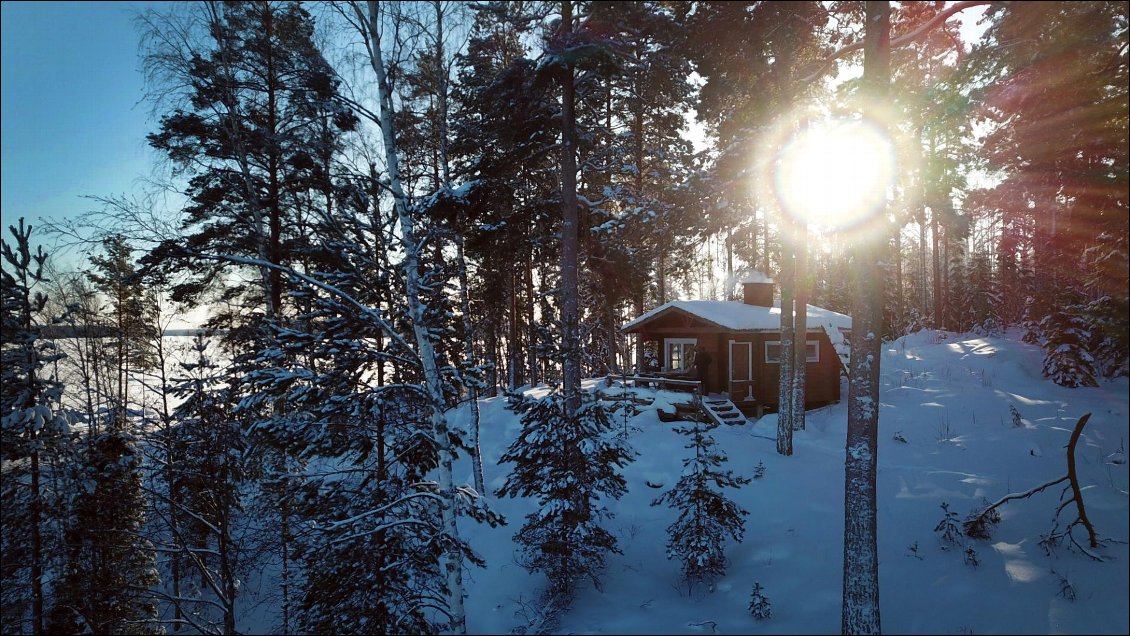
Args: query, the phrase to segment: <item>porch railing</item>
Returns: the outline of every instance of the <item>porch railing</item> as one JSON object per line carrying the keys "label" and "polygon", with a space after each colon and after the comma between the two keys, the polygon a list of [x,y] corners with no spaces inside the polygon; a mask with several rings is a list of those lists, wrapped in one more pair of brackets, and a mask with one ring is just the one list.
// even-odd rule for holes
{"label": "porch railing", "polygon": [[703,382],[696,380],[690,380],[657,376],[650,376],[619,374],[608,374],[605,379],[606,386],[611,386],[613,380],[619,380],[626,388],[631,381],[634,386],[660,389],[666,386],[676,387],[676,390],[685,390],[689,389],[692,394],[692,406],[697,413],[709,419],[712,415],[705,408],[703,404]]}

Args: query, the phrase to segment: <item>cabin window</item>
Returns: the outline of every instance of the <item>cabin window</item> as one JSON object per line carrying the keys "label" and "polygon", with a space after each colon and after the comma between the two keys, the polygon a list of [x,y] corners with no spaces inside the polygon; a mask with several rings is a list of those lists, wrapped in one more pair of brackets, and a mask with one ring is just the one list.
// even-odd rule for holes
{"label": "cabin window", "polygon": [[[781,346],[780,341],[767,341],[764,343],[765,349],[765,362],[769,364],[780,364],[780,352]],[[806,362],[811,363],[819,362],[819,341],[809,340],[806,343]]]}
{"label": "cabin window", "polygon": [[685,371],[689,369],[691,361],[693,349],[697,342],[697,338],[669,338],[665,340],[665,371]]}

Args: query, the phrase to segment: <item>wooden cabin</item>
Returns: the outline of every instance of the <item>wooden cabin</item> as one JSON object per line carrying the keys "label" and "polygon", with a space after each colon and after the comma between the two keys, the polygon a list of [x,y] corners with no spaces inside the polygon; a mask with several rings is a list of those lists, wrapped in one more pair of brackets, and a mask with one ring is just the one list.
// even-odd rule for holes
{"label": "wooden cabin", "polygon": [[[622,327],[623,332],[637,335],[640,347],[651,341],[658,356],[658,368],[638,369],[639,373],[659,372],[668,375],[684,372],[693,379],[690,353],[695,346],[704,346],[712,358],[705,389],[707,393],[725,394],[744,411],[778,407],[779,397],[780,307],[773,299],[774,282],[762,276],[757,275],[743,282],[743,301],[678,300],[669,302],[642,315]],[[807,313],[806,407],[815,407],[840,400],[840,371],[846,368],[851,318],[843,314],[809,305]]]}

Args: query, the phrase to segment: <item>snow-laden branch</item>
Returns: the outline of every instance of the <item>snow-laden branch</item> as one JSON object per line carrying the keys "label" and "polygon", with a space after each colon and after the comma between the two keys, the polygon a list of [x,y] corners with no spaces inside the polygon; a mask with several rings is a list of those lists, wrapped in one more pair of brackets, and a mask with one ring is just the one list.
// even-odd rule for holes
{"label": "snow-laden branch", "polygon": [[332,531],[344,526],[350,525],[355,523],[370,516],[383,513],[403,503],[419,498],[430,498],[442,501],[437,495],[431,492],[421,491],[406,495],[401,497],[390,503],[371,509],[348,518],[332,522],[320,529],[327,531]]}
{"label": "snow-laden branch", "polygon": [[186,249],[185,252],[199,258],[244,265],[254,267],[272,269],[339,297],[347,303],[353,306],[383,329],[389,336],[406,350],[413,351],[412,347],[385,321],[379,310],[362,303],[346,292],[331,284],[320,281],[310,276],[297,271],[292,268],[260,259],[239,256],[227,254],[208,254]]}
{"label": "snow-laden branch", "polygon": [[[150,589],[146,591],[154,597],[172,604],[175,608],[183,603],[195,603],[210,604],[217,607],[222,611],[227,611],[224,607],[218,603],[209,599],[178,596],[173,596],[156,589]],[[182,611],[182,619],[161,619],[157,621],[162,624],[171,624],[178,625],[187,624],[201,634],[208,634],[219,635],[223,633],[222,629],[218,629],[213,625],[203,625],[191,619],[194,613]]]}
{"label": "snow-laden branch", "polygon": [[[222,531],[209,521],[189,508],[179,502],[175,501],[167,495],[149,487],[143,486],[144,491],[161,499],[192,517],[198,522],[207,527],[211,532],[217,536],[222,536]],[[188,544],[184,544],[186,549]]]}
{"label": "snow-laden branch", "polygon": [[[979,520],[1009,501],[1019,499],[1028,498],[1045,490],[1050,487],[1063,482],[1067,480],[1069,476],[1065,475],[1057,479],[1040,485],[1019,493],[1009,493],[987,507],[980,513],[976,516],[966,521],[965,524],[967,530]],[[1064,506],[1060,506],[1058,512],[1062,511]]]}
{"label": "snow-laden branch", "polygon": [[[910,32],[891,39],[889,46],[891,50],[913,43],[957,13],[975,6],[992,4],[994,0],[970,0],[957,3],[947,8],[917,28]],[[797,82],[806,84],[816,80],[828,70],[834,61],[852,52],[863,49],[864,43],[863,39],[836,50],[823,60],[815,71],[806,77],[800,78]]]}
{"label": "snow-laden branch", "polygon": [[388,530],[395,527],[408,525],[413,526],[419,526],[427,528],[433,528],[435,524],[426,521],[416,517],[409,517],[411,518],[400,519],[389,522],[364,531],[354,533],[338,538],[333,539],[329,544],[336,544],[346,542]]}

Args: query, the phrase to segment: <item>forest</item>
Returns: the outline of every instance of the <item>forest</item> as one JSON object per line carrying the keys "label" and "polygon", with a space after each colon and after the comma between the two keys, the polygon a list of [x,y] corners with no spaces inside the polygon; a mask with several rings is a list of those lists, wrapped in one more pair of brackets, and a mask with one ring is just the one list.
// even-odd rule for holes
{"label": "forest", "polygon": [[[242,633],[248,581],[271,590],[262,629],[277,633],[468,633],[467,575],[486,562],[468,527],[508,525],[523,569],[541,575],[541,606],[564,612],[581,587],[600,585],[608,556],[624,548],[600,521],[627,489],[622,470],[640,453],[617,434],[616,419],[637,406],[582,389],[591,379],[638,372],[658,353],[620,331],[628,321],[675,299],[738,300],[746,276],[770,275],[779,288],[781,369],[776,449],[785,456],[805,429],[805,307],[815,305],[852,316],[851,363],[846,370],[843,633],[879,633],[875,486],[881,346],[920,332],[1018,337],[1041,351],[1040,375],[1059,387],[1084,390],[1130,376],[1128,4],[1124,2],[634,2],[432,0],[425,2],[192,2],[144,7],[135,19],[153,126],[145,141],[160,158],[141,196],[90,192],[98,209],[43,223],[19,220],[3,236],[1,626],[4,633]],[[688,581],[709,581],[724,572],[723,537],[740,540],[748,513],[721,493],[750,482],[729,472],[706,426],[687,428],[695,478],[663,495],[662,502],[693,516],[671,539]],[[509,471],[501,485],[484,480],[481,402],[503,399],[522,427],[498,461]],[[503,518],[497,500],[533,497],[540,508],[523,519]],[[5,211],[31,220],[36,210]]]}

